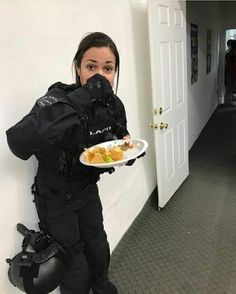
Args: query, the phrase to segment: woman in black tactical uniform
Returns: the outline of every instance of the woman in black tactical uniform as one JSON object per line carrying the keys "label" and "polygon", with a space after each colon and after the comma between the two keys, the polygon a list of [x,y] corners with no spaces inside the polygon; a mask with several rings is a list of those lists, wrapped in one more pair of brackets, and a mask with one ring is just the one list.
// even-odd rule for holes
{"label": "woman in black tactical uniform", "polygon": [[35,202],[40,222],[39,227],[64,246],[70,257],[70,268],[67,275],[60,285],[61,294],[78,294],[89,293],[79,281],[79,267],[81,247],[83,243],[83,251],[91,270],[91,281],[90,286],[95,294],[113,294],[118,293],[116,287],[108,280],[108,269],[110,253],[106,234],[103,225],[102,207],[98,193],[97,182],[102,172],[106,171],[110,173],[115,170],[109,169],[105,170],[83,165],[79,162],[79,157],[84,148],[109,140],[120,138],[128,138],[129,134],[126,127],[126,116],[123,104],[113,91],[115,76],[117,75],[117,86],[119,74],[119,55],[115,44],[105,33],[96,32],[87,35],[81,42],[74,58],[74,66],[76,74],[76,83],[71,85],[63,84],[59,82],[52,85],[44,96],[38,99],[29,114],[7,131],[8,144],[12,152],[21,159],[27,160],[31,155],[35,155],[38,160],[38,169],[34,185]]}

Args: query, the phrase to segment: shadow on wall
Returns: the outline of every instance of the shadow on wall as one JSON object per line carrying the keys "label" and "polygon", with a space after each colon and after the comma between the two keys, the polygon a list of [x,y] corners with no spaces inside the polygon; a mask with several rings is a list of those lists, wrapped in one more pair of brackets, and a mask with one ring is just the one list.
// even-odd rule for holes
{"label": "shadow on wall", "polygon": [[148,10],[147,3],[135,3],[131,2],[131,17],[133,32],[134,43],[136,46],[134,49],[134,65],[135,69],[134,70],[136,75],[135,79],[137,83],[136,87],[138,96],[136,100],[138,104],[138,114],[139,118],[137,122],[141,137],[148,141],[148,157],[144,160],[145,170],[149,170],[153,167],[154,169],[152,174],[146,173],[145,172],[144,177],[146,177],[145,183],[149,183],[152,177],[154,177],[154,183],[156,180],[156,170],[155,172],[156,165],[153,163],[156,161],[155,154],[154,134],[153,130],[149,126],[153,119],[153,109],[151,75],[150,53],[149,40],[148,15]]}
{"label": "shadow on wall", "polygon": [[146,4],[138,3],[140,4],[131,2],[132,19],[133,27],[134,44],[137,46],[134,49],[134,63],[136,67],[135,69],[137,85],[137,98],[139,114],[140,119],[139,120],[140,124],[139,127],[141,135],[145,138],[148,136],[148,140],[149,138],[151,143],[154,141],[153,134],[153,130],[149,129],[149,124],[152,119],[152,99],[151,80],[150,57],[149,43],[148,20],[148,13],[147,9]]}

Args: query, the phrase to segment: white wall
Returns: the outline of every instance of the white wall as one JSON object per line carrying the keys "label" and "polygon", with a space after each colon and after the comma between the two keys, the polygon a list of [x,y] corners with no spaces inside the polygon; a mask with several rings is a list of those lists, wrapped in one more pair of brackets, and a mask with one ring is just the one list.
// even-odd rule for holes
{"label": "white wall", "polygon": [[[187,1],[187,59],[188,73],[188,114],[189,118],[188,122],[189,130],[189,149],[190,149],[217,106],[218,102],[218,49],[219,27],[218,3],[209,1]],[[190,27],[191,22],[198,25],[198,81],[191,85],[191,50]],[[211,29],[212,33],[212,53],[211,72],[206,75],[206,33],[207,29]]]}
{"label": "white wall", "polygon": [[114,40],[119,48],[121,59],[121,65],[120,84],[118,94],[122,99],[126,107],[128,120],[128,126],[133,138],[143,138],[149,142],[149,148],[146,156],[136,162],[135,166],[120,168],[115,174],[103,176],[99,184],[104,210],[105,225],[112,251],[139,212],[156,185],[156,178],[153,142],[153,131],[148,127],[152,115],[150,75],[146,4],[146,0],[89,0],[85,1],[79,0],[21,0],[0,0],[0,34],[1,38],[0,49],[1,62],[0,81],[0,97],[1,101],[0,116],[0,184],[1,188],[0,223],[1,246],[0,255],[0,294],[7,294],[20,293],[17,289],[11,286],[7,278],[7,271],[8,267],[4,260],[8,257],[12,257],[19,252],[22,238],[16,231],[16,223],[21,222],[33,229],[37,227],[37,218],[30,190],[37,165],[34,158],[25,162],[13,156],[9,150],[6,142],[5,131],[24,116],[31,108],[37,98],[44,94],[48,86],[57,81],[69,83],[73,82],[71,71],[72,60],[79,42],[85,33],[95,31],[102,31],[110,35]]}

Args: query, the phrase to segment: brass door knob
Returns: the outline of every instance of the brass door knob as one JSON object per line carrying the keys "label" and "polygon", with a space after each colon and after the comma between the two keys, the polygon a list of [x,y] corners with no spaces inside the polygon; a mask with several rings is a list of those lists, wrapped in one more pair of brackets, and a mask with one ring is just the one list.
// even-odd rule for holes
{"label": "brass door knob", "polygon": [[168,128],[168,124],[166,123],[161,122],[159,127],[161,128],[159,129],[163,129],[163,128],[167,129]]}
{"label": "brass door knob", "polygon": [[151,124],[149,125],[151,128],[158,129],[158,125],[153,123],[149,123]]}

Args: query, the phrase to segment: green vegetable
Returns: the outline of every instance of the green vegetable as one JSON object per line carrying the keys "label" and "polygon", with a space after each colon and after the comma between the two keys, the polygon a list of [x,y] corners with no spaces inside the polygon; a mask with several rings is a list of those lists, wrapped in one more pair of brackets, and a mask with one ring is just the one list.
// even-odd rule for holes
{"label": "green vegetable", "polygon": [[104,157],[104,161],[107,163],[113,162],[113,158],[112,160],[111,156],[107,155]]}

